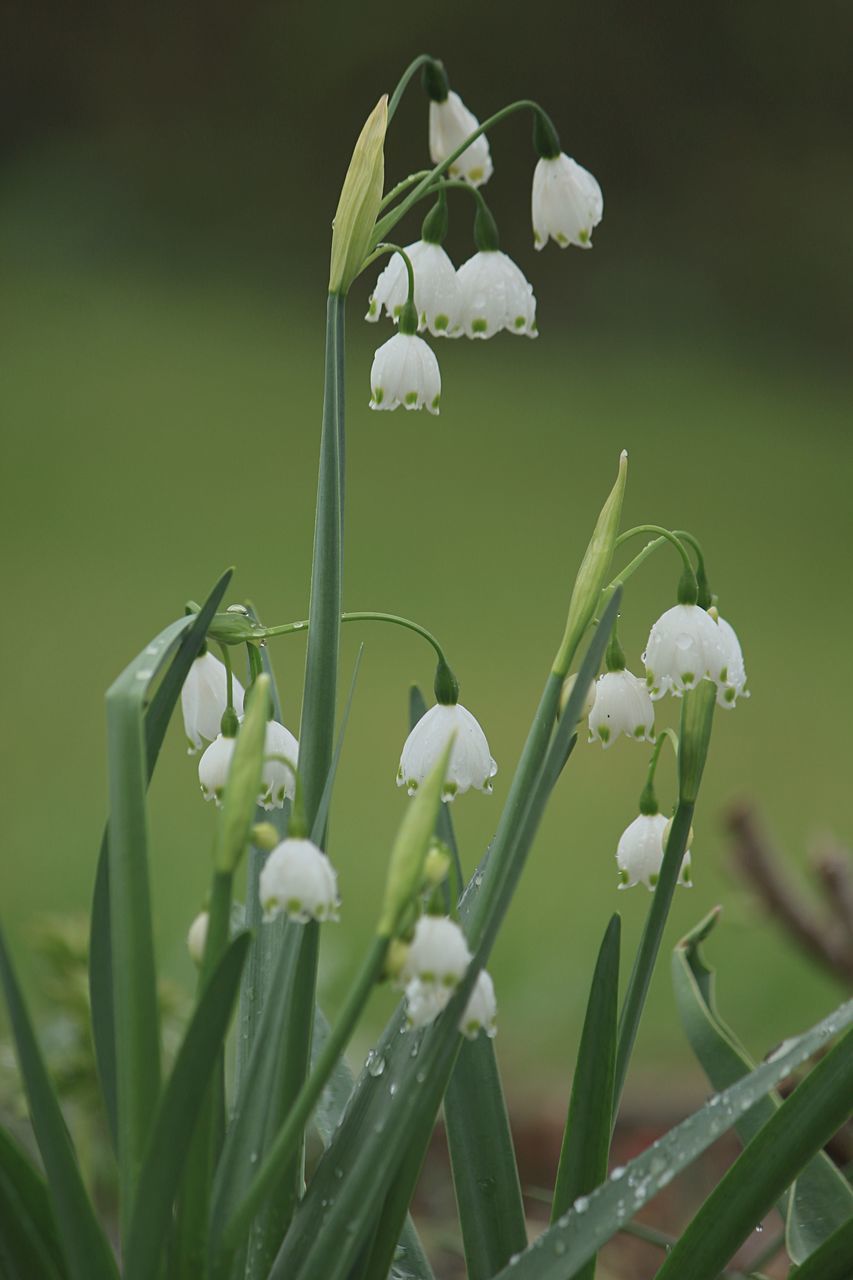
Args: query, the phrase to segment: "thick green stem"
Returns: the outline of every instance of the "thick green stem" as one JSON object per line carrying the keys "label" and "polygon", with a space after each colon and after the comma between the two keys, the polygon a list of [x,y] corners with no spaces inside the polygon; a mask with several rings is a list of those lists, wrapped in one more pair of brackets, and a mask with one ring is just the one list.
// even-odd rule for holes
{"label": "thick green stem", "polygon": [[431,55],[423,54],[418,56],[407,66],[390,98],[388,106],[388,123],[390,124],[402,97],[413,76],[425,65],[436,61]]}
{"label": "thick green stem", "polygon": [[317,811],[333,754],[342,585],[342,534],[344,503],[344,326],[345,296],[329,294],[327,310],[325,387],[309,615],[309,631],[300,736],[300,770],[305,790],[305,804],[309,827]]}
{"label": "thick green stem", "polygon": [[695,574],[690,556],[679,536],[661,526],[650,524],[642,524],[624,532],[616,539],[616,547],[620,546],[633,537],[645,534],[654,534],[672,544],[681,556],[685,572],[695,578]]}
{"label": "thick green stem", "polygon": [[263,1163],[241,1202],[234,1211],[223,1233],[223,1242],[226,1247],[236,1247],[258,1210],[267,1192],[280,1178],[281,1170],[298,1146],[305,1126],[335,1065],[349,1042],[351,1035],[373,989],[382,974],[389,943],[388,937],[377,936],[351,989],[337,1021],[324,1044],[313,1071],[302,1087],[291,1107],[284,1123],[268,1150]]}

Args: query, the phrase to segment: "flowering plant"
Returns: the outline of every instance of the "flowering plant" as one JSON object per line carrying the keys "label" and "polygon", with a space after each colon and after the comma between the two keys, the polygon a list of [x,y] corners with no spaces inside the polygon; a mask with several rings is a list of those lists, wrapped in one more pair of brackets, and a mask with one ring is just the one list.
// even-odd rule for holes
{"label": "flowering plant", "polygon": [[[492,792],[497,768],[480,722],[459,701],[459,683],[436,636],[418,623],[391,613],[342,612],[341,575],[344,516],[344,312],[351,284],[380,256],[392,254],[370,297],[368,320],[398,325],[376,354],[370,376],[371,408],[440,411],[441,370],[428,339],[538,334],[533,288],[501,246],[482,188],[494,172],[488,134],[514,111],[531,112],[536,160],[532,192],[534,242],[588,248],[604,207],[597,180],[562,151],[555,127],[537,102],[515,101],[481,125],[450,86],[443,64],[426,55],[410,64],[391,98],[381,97],[356,143],[334,221],[327,316],[325,388],[309,616],[268,626],[245,604],[221,608],[230,574],[147,645],[108,691],[109,813],[94,886],[90,952],[92,1030],[121,1189],[118,1257],[87,1192],[7,951],[0,943],[0,967],[43,1175],[4,1133],[0,1142],[0,1256],[8,1274],[33,1278],[215,1280],[431,1280],[431,1268],[407,1212],[437,1110],[444,1106],[468,1275],[536,1280],[593,1277],[598,1249],[725,1130],[736,1126],[745,1149],[664,1260],[659,1276],[712,1280],[766,1210],[778,1203],[787,1220],[786,1249],[802,1278],[850,1275],[852,1192],[821,1149],[850,1105],[853,1005],[845,1005],[755,1067],[719,1018],[701,948],[715,921],[710,916],[682,941],[674,959],[676,993],[686,1032],[718,1094],[625,1168],[609,1168],[610,1136],[675,888],[691,884],[692,826],[715,713],[748,696],[742,648],[710,590],[703,551],[694,534],[650,524],[619,530],[628,468],[624,453],[566,602],[567,618],[489,848],[475,869],[464,869],[454,836],[450,806],[471,791]],[[589,739],[609,749],[619,737],[653,745],[638,809],[615,850],[620,889],[643,883],[652,893],[645,928],[619,1003],[620,929],[617,914],[606,925],[592,980],[547,1229],[530,1245],[493,1043],[498,999],[486,966],[551,796],[588,719]],[[415,690],[396,780],[411,797],[392,848],[373,941],[332,1024],[314,998],[321,932],[346,918],[346,892],[329,857],[328,823],[347,712],[336,734],[339,635],[343,622],[401,626],[425,638],[437,655],[433,707]],[[200,971],[196,1002],[169,1076],[163,1081],[148,873],[147,786],[178,699],[202,792],[219,810],[208,897],[186,940]],[[663,547],[679,557],[677,600],[651,627],[642,676],[629,670],[616,633],[623,593],[650,556]],[[384,191],[384,141],[401,96],[419,69],[429,98],[429,168]],[[307,656],[299,738],[284,724],[269,652],[271,639],[306,630]],[[402,994],[386,1028],[354,1080],[343,1056],[368,1000],[381,983]],[[474,255],[456,271],[444,248],[450,195],[460,190],[474,199]],[[431,202],[419,239],[403,249],[387,239],[399,221],[425,198]],[[835,1035],[839,1039],[784,1104],[772,1091]],[[661,808],[656,769],[668,743],[677,764],[674,804]],[[679,728],[656,726],[656,709],[670,693],[679,703]],[[617,573],[612,561],[635,536],[647,541]],[[235,882],[246,864],[245,910],[234,915]],[[233,1067],[225,1036],[238,1008]],[[305,1159],[312,1132],[324,1148],[319,1160]],[[232,668],[245,653],[244,681]]]}

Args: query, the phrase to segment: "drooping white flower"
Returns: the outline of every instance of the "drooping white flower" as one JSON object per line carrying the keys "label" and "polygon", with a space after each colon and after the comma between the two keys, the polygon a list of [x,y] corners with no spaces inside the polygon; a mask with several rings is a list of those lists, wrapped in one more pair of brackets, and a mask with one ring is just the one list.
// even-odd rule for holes
{"label": "drooping white flower", "polygon": [[449,801],[473,787],[490,794],[497,766],[491,755],[486,737],[474,716],[460,703],[452,705],[437,704],[428,710],[411,731],[403,747],[397,777],[398,786],[405,785],[411,796],[436,765],[451,736],[455,734],[442,794],[443,800]]}
{"label": "drooping white flower", "polygon": [[503,329],[516,334],[536,337],[536,302],[532,287],[519,267],[500,249],[478,251],[460,267],[457,274],[462,294],[462,321],[464,332],[471,338],[488,338]]}
{"label": "drooping white flower", "polygon": [[718,624],[696,604],[678,604],[664,613],[652,627],[646,649],[642,656],[647,672],[647,682],[653,701],[661,698],[670,690],[677,696],[694,687],[704,678],[709,678],[719,685],[727,662],[725,650]]}
{"label": "drooping white flower", "polygon": [[411,1029],[418,1029],[433,1022],[447,1005],[452,995],[452,988],[441,986],[414,978],[407,983],[405,989],[407,1025]]}
{"label": "drooping white flower", "polygon": [[[201,749],[204,739],[211,742],[216,739],[220,731],[221,720],[227,704],[227,676],[224,664],[208,651],[194,660],[182,687],[181,697],[184,722],[189,754],[193,754]],[[237,678],[232,677],[234,707],[238,717],[243,713],[244,689]]]}
{"label": "drooping white flower", "polygon": [[496,1035],[496,1025],[497,1005],[493,981],[486,970],[481,970],[461,1019],[459,1029],[468,1039],[475,1039],[482,1028],[490,1039]]}
{"label": "drooping white flower", "polygon": [[720,616],[717,622],[719,637],[723,650],[725,661],[717,691],[717,704],[726,709],[732,709],[738,697],[748,698],[750,694],[746,686],[747,679],[741,646],[733,627]]}
{"label": "drooping white flower", "polygon": [[441,381],[438,362],[433,352],[426,342],[415,334],[397,333],[376,351],[370,375],[371,395],[370,408],[377,410],[392,410],[402,405],[407,409],[427,408],[433,415],[439,412]]}
{"label": "drooping white flower", "polygon": [[[284,726],[275,721],[269,721],[265,730],[264,758],[258,804],[266,810],[282,807],[286,798],[294,799],[295,779],[291,768],[281,760],[272,758],[281,756],[295,763],[298,757],[298,742]],[[221,806],[236,739],[219,734],[214,742],[207,747],[199,762],[199,779],[204,798]]]}
{"label": "drooping white flower", "polygon": [[213,742],[206,748],[199,761],[198,773],[201,790],[206,800],[214,800],[217,806],[221,805],[234,750],[236,739],[219,734]]}
{"label": "drooping white flower", "polygon": [[327,856],[307,838],[291,838],[282,842],[270,853],[260,873],[259,894],[265,921],[270,921],[283,911],[291,919],[302,923],[312,920],[337,920],[339,903],[336,874]]}
{"label": "drooping white flower", "polygon": [[[618,842],[616,856],[620,877],[619,889],[626,889],[641,882],[653,891],[658,880],[664,853],[664,843],[670,819],[659,813],[652,815],[640,814],[624,831]],[[690,885],[690,852],[686,850],[679,875],[679,883]]]}
{"label": "drooping white flower", "polygon": [[[479,125],[479,121],[464,104],[457,93],[451,90],[442,102],[431,100],[429,111],[429,149],[433,164],[440,164],[452,154]],[[450,177],[461,177],[475,187],[486,183],[494,171],[486,135],[481,133],[449,167]]]}
{"label": "drooping white flower", "polygon": [[455,988],[464,975],[472,956],[460,926],[447,917],[426,915],[419,918],[415,927],[414,935],[401,970],[401,980],[407,984],[416,978],[422,983],[451,989]]}
{"label": "drooping white flower", "polygon": [[603,216],[603,198],[600,186],[594,176],[565,154],[561,154],[552,158],[540,158],[535,168],[532,189],[532,219],[535,248],[542,250],[550,237],[563,248],[571,244],[588,249],[592,247],[591,234]]}
{"label": "drooping white flower", "polygon": [[295,793],[295,777],[291,768],[280,759],[273,759],[269,757],[281,757],[295,764],[298,759],[298,743],[295,737],[285,726],[274,720],[269,720],[266,726],[264,748],[264,762],[262,776],[262,787],[258,802],[267,810],[283,806],[285,798],[294,799]]}
{"label": "drooping white flower", "polygon": [[201,911],[193,921],[187,934],[187,947],[191,958],[196,965],[200,967],[202,963],[206,944],[209,922],[209,915],[208,911]]}
{"label": "drooping white flower", "polygon": [[654,707],[645,681],[625,669],[616,671],[609,671],[599,677],[595,685],[595,700],[589,715],[589,742],[599,740],[605,749],[611,745],[621,733],[635,740],[654,741]]}
{"label": "drooping white flower", "polygon": [[[404,248],[414,271],[414,300],[420,331],[427,330],[435,336],[460,336],[462,315],[461,290],[454,265],[441,244],[420,240]],[[378,321],[384,308],[386,314],[397,323],[408,296],[408,273],[404,259],[396,252],[379,276],[369,302],[369,308],[365,318],[369,321]]]}

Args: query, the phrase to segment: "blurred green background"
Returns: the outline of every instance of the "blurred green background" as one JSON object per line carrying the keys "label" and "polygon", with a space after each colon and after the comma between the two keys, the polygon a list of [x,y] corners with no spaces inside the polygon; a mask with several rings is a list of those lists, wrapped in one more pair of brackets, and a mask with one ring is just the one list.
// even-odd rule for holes
{"label": "blurred green background", "polygon": [[[106,799],[103,691],[126,662],[230,563],[238,567],[232,599],[251,598],[267,620],[306,616],[319,427],[329,226],[353,142],[369,108],[423,49],[445,58],[453,84],[481,118],[515,97],[536,96],[554,116],[567,151],[599,176],[606,202],[593,253],[531,248],[529,121],[515,117],[492,139],[496,172],[486,191],[501,224],[503,245],[529,275],[539,299],[540,339],[438,344],[444,385],[441,417],[368,412],[369,360],[390,329],[361,323],[373,273],[355,285],[349,311],[346,606],[409,613],[440,635],[500,766],[494,797],[466,796],[453,807],[466,866],[472,868],[493,832],[527,725],[560,635],[573,573],[624,446],[632,458],[625,519],[690,527],[705,543],[714,588],[743,640],[753,698],[719,719],[696,825],[693,890],[677,894],[670,942],[719,901],[726,913],[708,955],[719,966],[722,1009],[757,1054],[837,1004],[839,991],[793,952],[731,875],[720,815],[733,796],[757,800],[804,883],[808,839],[826,829],[850,839],[850,451],[851,87],[846,65],[853,23],[849,5],[609,3],[470,6],[294,5],[7,8],[0,81],[2,314],[5,618],[3,915],[21,959],[35,913],[87,910]],[[624,741],[608,752],[579,745],[546,821],[492,963],[502,1007],[498,1051],[511,1083],[558,1082],[573,1056],[596,945],[612,909],[621,910],[630,949],[650,901],[642,888],[616,896],[614,844],[634,813],[648,752]],[[344,631],[343,686],[362,638],[366,648],[333,815],[333,849],[345,905],[341,925],[324,930],[324,997],[332,1009],[371,926],[391,837],[407,800],[393,786],[411,681],[431,686],[431,653],[416,637],[374,626]],[[191,984],[183,936],[206,891],[213,823],[175,725],[150,795],[158,956],[164,972]],[[666,1070],[699,1087],[675,1014],[664,957],[638,1048],[633,1088]],[[651,621],[674,601],[678,564],[664,551],[626,593],[622,639],[635,670]],[[426,163],[426,103],[415,82],[393,124],[386,166],[391,182]],[[281,638],[272,649],[289,726],[298,728],[304,638]],[[452,203],[451,249],[458,262],[470,253],[470,200]],[[665,803],[673,798],[670,762],[660,772]],[[385,992],[373,1002],[377,1022],[392,1003]],[[660,722],[675,723],[674,705],[660,704]]]}

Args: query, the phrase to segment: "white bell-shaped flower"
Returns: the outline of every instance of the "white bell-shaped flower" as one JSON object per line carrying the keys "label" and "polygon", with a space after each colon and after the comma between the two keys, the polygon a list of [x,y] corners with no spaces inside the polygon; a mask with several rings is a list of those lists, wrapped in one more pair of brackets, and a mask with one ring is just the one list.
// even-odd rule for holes
{"label": "white bell-shaped flower", "polygon": [[[450,91],[442,102],[431,100],[429,111],[429,149],[433,164],[441,164],[479,127],[479,121],[464,104],[457,93]],[[482,185],[491,177],[493,170],[489,144],[485,134],[480,134],[449,167],[449,176],[462,178],[475,187]]]}
{"label": "white bell-shaped flower", "polygon": [[[441,244],[420,240],[404,248],[412,264],[414,276],[414,300],[420,331],[427,330],[435,336],[455,337],[461,334],[462,313],[461,290],[455,267]],[[396,252],[381,273],[369,301],[369,307],[366,317],[367,321],[378,321],[383,311],[396,323],[399,319],[408,296],[408,273],[404,259]]]}
{"label": "white bell-shaped flower", "polygon": [[717,704],[726,709],[732,709],[738,697],[747,698],[751,695],[746,687],[747,680],[742,650],[737,636],[731,625],[720,616],[717,622],[719,637],[723,649],[725,664],[720,676],[717,693]]}
{"label": "white bell-shaped flower", "polygon": [[678,604],[664,613],[652,627],[646,649],[642,656],[647,674],[647,682],[653,701],[661,698],[670,690],[679,697],[685,690],[693,688],[704,678],[709,678],[719,685],[726,666],[726,654],[718,625],[709,614],[695,604]]}
{"label": "white bell-shaped flower", "polygon": [[493,981],[486,970],[481,970],[461,1019],[459,1029],[468,1039],[475,1039],[481,1029],[492,1039],[496,1033],[496,1025],[497,1005]]}
{"label": "white bell-shaped flower", "polygon": [[457,273],[462,295],[462,323],[464,331],[470,338],[488,338],[502,330],[531,337],[537,337],[536,318],[536,302],[532,287],[519,267],[500,249],[479,250],[460,267]]}
{"label": "white bell-shaped flower", "polygon": [[[624,831],[618,842],[616,856],[620,878],[619,889],[625,889],[642,882],[652,891],[658,880],[664,854],[664,842],[670,820],[659,813],[652,815],[640,814]],[[679,883],[690,885],[690,854],[688,849],[685,853],[679,876]]]}
{"label": "white bell-shaped flower", "polygon": [[[285,726],[274,720],[270,720],[267,724],[265,735],[262,786],[259,802],[264,809],[281,808],[286,797],[293,800],[295,795],[295,775],[285,760],[296,763],[298,759],[298,743],[295,737]],[[283,757],[283,760],[271,757]]]}
{"label": "white bell-shaped flower", "polygon": [[603,216],[603,198],[600,186],[594,176],[562,152],[556,157],[539,159],[534,172],[532,191],[532,219],[535,248],[542,250],[550,237],[563,248],[571,244],[588,249],[592,247],[591,234]]}
{"label": "white bell-shaped flower", "polygon": [[455,735],[442,793],[443,800],[449,801],[473,787],[487,793],[492,791],[492,780],[498,768],[491,755],[486,737],[474,716],[461,703],[450,705],[437,704],[428,710],[411,731],[403,747],[397,777],[398,786],[406,785],[409,795],[413,795],[438,762],[451,736]]}
{"label": "white bell-shaped flower", "polygon": [[437,359],[428,344],[415,334],[397,333],[376,351],[370,375],[371,395],[370,408],[377,410],[392,410],[402,406],[409,410],[424,408],[434,414],[438,414],[441,391],[441,378]]}
{"label": "white bell-shaped flower", "polygon": [[198,772],[200,786],[205,800],[214,800],[217,806],[221,805],[233,755],[236,739],[219,734],[213,742],[206,748],[199,761]]}
{"label": "white bell-shaped flower", "polygon": [[415,927],[414,935],[401,970],[400,979],[406,984],[417,978],[422,983],[454,989],[464,975],[472,956],[461,928],[448,917],[426,915],[419,918]]}
{"label": "white bell-shaped flower", "polygon": [[447,1005],[452,995],[452,988],[422,981],[416,977],[405,985],[406,1011],[408,1029],[419,1029],[433,1022]]}
{"label": "white bell-shaped flower", "polygon": [[614,671],[609,671],[599,677],[595,685],[595,700],[589,715],[589,741],[600,741],[605,749],[611,745],[621,733],[635,740],[654,741],[654,707],[645,681],[625,669]]}
{"label": "white bell-shaped flower", "polygon": [[337,920],[339,903],[336,874],[327,856],[310,839],[292,838],[282,842],[270,853],[261,871],[259,881],[259,895],[266,922],[283,912],[291,919],[303,923],[313,919],[320,921]]}
{"label": "white bell-shaped flower", "polygon": [[201,911],[193,921],[187,934],[187,947],[190,957],[197,966],[201,966],[206,945],[209,922],[209,915],[208,911]]}
{"label": "white bell-shaped flower", "polygon": [[[182,709],[189,754],[193,754],[202,748],[203,740],[214,741],[219,734],[222,717],[227,705],[227,676],[224,664],[208,651],[194,659],[181,690]],[[232,677],[234,707],[238,717],[243,714],[244,689],[236,677]]]}

